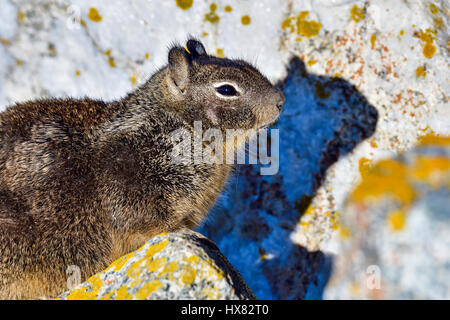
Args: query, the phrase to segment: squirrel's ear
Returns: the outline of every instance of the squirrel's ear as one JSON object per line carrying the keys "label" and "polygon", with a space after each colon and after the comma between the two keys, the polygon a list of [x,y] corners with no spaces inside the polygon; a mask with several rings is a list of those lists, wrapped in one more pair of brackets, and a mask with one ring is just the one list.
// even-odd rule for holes
{"label": "squirrel's ear", "polygon": [[189,61],[186,55],[185,50],[179,47],[174,47],[169,51],[168,60],[169,64],[170,76],[174,83],[177,88],[182,92],[185,90],[189,82]]}
{"label": "squirrel's ear", "polygon": [[203,45],[200,41],[193,39],[191,39],[187,41],[186,46],[189,51],[193,57],[194,58],[198,57],[199,56],[206,56],[207,54],[205,49]]}

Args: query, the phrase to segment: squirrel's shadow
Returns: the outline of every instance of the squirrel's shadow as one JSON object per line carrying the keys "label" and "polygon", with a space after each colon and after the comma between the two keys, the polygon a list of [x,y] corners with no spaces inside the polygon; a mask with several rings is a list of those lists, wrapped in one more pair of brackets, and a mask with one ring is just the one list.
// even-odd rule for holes
{"label": "squirrel's shadow", "polygon": [[331,258],[320,252],[309,252],[304,248],[292,243],[290,236],[315,193],[324,179],[327,168],[365,139],[371,136],[375,131],[378,115],[377,111],[353,85],[342,79],[315,75],[307,72],[304,64],[299,58],[293,58],[290,62],[286,79],[278,85],[284,90],[286,101],[281,117],[274,127],[279,129],[280,140],[279,173],[272,176],[261,176],[259,165],[241,165],[237,167],[235,175],[230,181],[226,191],[200,231],[215,241],[224,254],[239,271],[258,299],[296,299],[321,298],[323,290],[331,272]]}

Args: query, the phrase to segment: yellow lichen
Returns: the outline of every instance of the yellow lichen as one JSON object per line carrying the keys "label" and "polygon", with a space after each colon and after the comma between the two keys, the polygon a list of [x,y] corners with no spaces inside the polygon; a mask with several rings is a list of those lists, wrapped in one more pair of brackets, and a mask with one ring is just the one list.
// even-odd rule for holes
{"label": "yellow lichen", "polygon": [[184,259],[184,260],[188,262],[192,265],[198,264],[200,261],[200,257],[196,256],[197,255],[193,255],[189,257]]}
{"label": "yellow lichen", "polygon": [[432,30],[428,28],[424,31],[421,30],[419,34],[420,40],[424,42],[423,53],[424,56],[429,59],[433,57],[433,56],[436,52],[436,47],[433,42],[437,38],[434,36],[438,33],[434,30]]}
{"label": "yellow lichen", "polygon": [[218,23],[220,19],[218,15],[215,13],[217,9],[217,5],[214,3],[213,2],[210,6],[210,12],[206,14],[205,15],[205,21],[207,21],[211,23]]}
{"label": "yellow lichen", "polygon": [[215,290],[209,287],[205,287],[202,291],[202,295],[205,297],[209,300],[217,300],[219,297],[219,291],[217,290]]}
{"label": "yellow lichen", "polygon": [[283,21],[281,27],[284,30],[288,28],[289,28],[290,33],[293,33],[295,30],[295,26],[291,23],[297,19],[296,17],[289,17],[284,20]]}
{"label": "yellow lichen", "polygon": [[130,80],[132,84],[133,85],[137,84],[136,83],[137,78],[136,75],[132,75],[130,79]]}
{"label": "yellow lichen", "polygon": [[340,237],[346,239],[351,237],[351,232],[349,228],[345,226],[341,225],[340,225],[339,229],[339,233]]}
{"label": "yellow lichen", "polygon": [[16,65],[19,66],[20,66],[24,63],[20,60],[18,58],[16,61]]}
{"label": "yellow lichen", "polygon": [[418,78],[422,77],[425,78],[426,76],[426,72],[423,66],[419,66],[418,68],[417,66],[416,73],[416,77]]}
{"label": "yellow lichen", "polygon": [[76,70],[76,72],[75,70],[76,76],[80,76],[81,74],[80,70]]}
{"label": "yellow lichen", "polygon": [[116,65],[114,59],[115,58],[110,57],[108,60],[108,64],[111,65],[109,66],[113,68],[117,66]]}
{"label": "yellow lichen", "polygon": [[375,200],[382,196],[388,196],[393,198],[401,204],[410,204],[415,198],[416,194],[414,189],[410,184],[407,178],[407,169],[403,163],[388,159],[379,162],[368,172],[362,177],[362,181],[355,189],[352,194],[353,199],[359,202],[363,202]]}
{"label": "yellow lichen", "polygon": [[167,246],[168,242],[167,238],[166,240],[163,241],[152,245],[147,249],[146,256],[152,256],[158,252],[162,250]]}
{"label": "yellow lichen", "polygon": [[99,275],[94,275],[86,281],[92,285],[92,291],[97,293],[103,284],[103,282]]}
{"label": "yellow lichen", "polygon": [[161,258],[156,258],[151,261],[152,262],[147,263],[147,268],[148,272],[154,272],[162,270],[163,268],[167,263],[167,258],[165,257],[159,257]]}
{"label": "yellow lichen", "polygon": [[23,13],[20,9],[17,14],[18,21],[21,23],[23,23],[25,20],[25,16],[24,11]]}
{"label": "yellow lichen", "polygon": [[100,15],[98,10],[95,8],[90,8],[89,11],[88,16],[90,20],[97,23],[101,21],[102,20],[102,16]]}
{"label": "yellow lichen", "polygon": [[105,271],[111,270],[120,270],[130,259],[136,255],[136,253],[134,252],[132,252],[128,254],[119,258],[112,263]]}
{"label": "yellow lichen", "polygon": [[173,280],[174,278],[173,273],[176,272],[179,268],[179,266],[177,261],[173,261],[168,264],[167,264],[160,274],[159,276],[168,278],[169,280]]}
{"label": "yellow lichen", "polygon": [[370,139],[370,146],[373,148],[378,148],[378,145],[375,138],[371,138],[373,139]]}
{"label": "yellow lichen", "polygon": [[197,272],[195,269],[188,265],[186,265],[181,272],[182,272],[181,276],[181,280],[185,285],[189,285],[193,283],[196,277],[197,273]]}
{"label": "yellow lichen", "polygon": [[147,51],[145,54],[145,59],[148,60],[150,56],[150,55]]}
{"label": "yellow lichen", "polygon": [[317,63],[317,61],[312,59],[308,61],[307,64],[307,65],[311,67],[313,65]]}
{"label": "yellow lichen", "polygon": [[364,9],[359,7],[356,5],[355,5],[351,8],[350,13],[350,18],[357,23],[362,20],[363,20],[365,16]]}
{"label": "yellow lichen", "polygon": [[247,15],[245,15],[241,17],[241,21],[242,25],[249,25],[251,22],[251,18]]}
{"label": "yellow lichen", "polygon": [[415,160],[414,166],[412,172],[412,178],[417,181],[426,183],[432,187],[436,188],[442,186],[448,178],[450,174],[450,161],[447,157],[439,156],[417,156]]}
{"label": "yellow lichen", "polygon": [[[301,11],[297,17],[288,17],[283,21],[281,26],[283,30],[289,28],[290,33],[298,32],[296,33],[302,36],[309,37],[317,36],[320,31],[322,26],[321,23],[313,20],[306,20],[309,14],[309,11]],[[292,23],[295,21],[295,24]]]}
{"label": "yellow lichen", "polygon": [[433,24],[436,29],[438,29],[442,27],[444,23],[442,18],[440,17],[435,17],[433,20]]}
{"label": "yellow lichen", "polygon": [[106,56],[107,54],[107,56],[111,55],[111,49],[109,49],[104,52]]}
{"label": "yellow lichen", "polygon": [[163,285],[159,280],[155,279],[143,285],[143,287],[138,290],[135,294],[136,298],[140,300],[143,300],[147,298],[155,291],[163,287]]}
{"label": "yellow lichen", "polygon": [[438,13],[438,8],[432,3],[430,3],[429,6],[430,12],[431,14],[435,14]]}
{"label": "yellow lichen", "polygon": [[406,214],[401,210],[395,210],[390,212],[387,216],[388,224],[392,231],[399,231],[403,229],[405,225],[406,218]]}
{"label": "yellow lichen", "polygon": [[372,34],[370,40],[371,44],[371,48],[374,49],[375,49],[376,38],[377,38],[376,34],[374,34],[376,33]]}
{"label": "yellow lichen", "polygon": [[216,52],[216,56],[219,57],[224,57],[224,50],[220,48],[217,48]]}
{"label": "yellow lichen", "polygon": [[81,289],[77,289],[69,293],[65,298],[67,300],[95,300],[96,298],[96,293],[86,291],[86,288],[79,288]]}
{"label": "yellow lichen", "polygon": [[425,135],[419,138],[419,145],[423,146],[426,145],[436,145],[449,146],[450,144],[450,137],[448,136],[440,136],[433,133],[435,132],[430,132],[430,134]]}
{"label": "yellow lichen", "polygon": [[176,0],[176,5],[183,10],[187,10],[191,8],[193,4],[193,0]]}
{"label": "yellow lichen", "polygon": [[372,162],[371,160],[364,157],[362,157],[359,161],[359,171],[362,177],[368,176],[366,175],[370,172],[371,164],[372,166]]}
{"label": "yellow lichen", "polygon": [[2,38],[0,38],[0,42],[5,45],[11,44],[10,43],[10,41],[6,39]]}
{"label": "yellow lichen", "polygon": [[434,44],[430,43],[426,43],[424,46],[423,50],[423,54],[427,59],[432,58],[436,51],[436,46]]}
{"label": "yellow lichen", "polygon": [[224,11],[227,12],[232,12],[232,7],[229,5],[228,5],[224,7]]}
{"label": "yellow lichen", "polygon": [[114,298],[116,300],[128,300],[132,299],[132,295],[128,292],[128,288],[125,284],[118,289],[116,291],[115,290],[116,294]]}
{"label": "yellow lichen", "polygon": [[321,23],[313,20],[307,21],[306,19],[310,12],[306,11],[302,11],[299,15],[297,19],[297,33],[301,35],[306,37],[310,37],[317,36],[320,31],[322,26]]}

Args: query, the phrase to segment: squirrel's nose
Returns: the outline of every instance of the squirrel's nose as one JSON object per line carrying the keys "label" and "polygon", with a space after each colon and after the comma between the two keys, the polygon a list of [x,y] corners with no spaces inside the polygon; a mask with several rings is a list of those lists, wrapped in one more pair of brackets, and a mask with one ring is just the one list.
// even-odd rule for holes
{"label": "squirrel's nose", "polygon": [[278,93],[276,105],[279,111],[281,112],[282,106],[283,106],[285,101],[285,97],[282,91],[278,90],[277,95]]}

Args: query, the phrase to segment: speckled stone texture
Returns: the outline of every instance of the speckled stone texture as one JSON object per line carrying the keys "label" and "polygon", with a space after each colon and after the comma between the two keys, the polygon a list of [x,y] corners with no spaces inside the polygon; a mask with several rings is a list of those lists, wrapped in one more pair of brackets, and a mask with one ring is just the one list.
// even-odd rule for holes
{"label": "speckled stone texture", "polygon": [[62,294],[59,298],[70,300],[110,299],[121,300],[137,299],[141,300],[162,299],[256,299],[239,274],[231,265],[213,242],[197,233],[187,231],[177,233],[161,234],[152,239],[139,249],[118,259],[102,272],[91,277],[87,281],[71,291]]}
{"label": "speckled stone texture", "polygon": [[450,299],[450,232],[450,138],[426,136],[417,149],[407,152],[396,158],[381,160],[375,164],[365,161],[361,162],[363,174],[362,181],[351,194],[340,218],[339,241],[342,253],[334,259],[333,275],[325,290],[325,298],[333,299]]}

